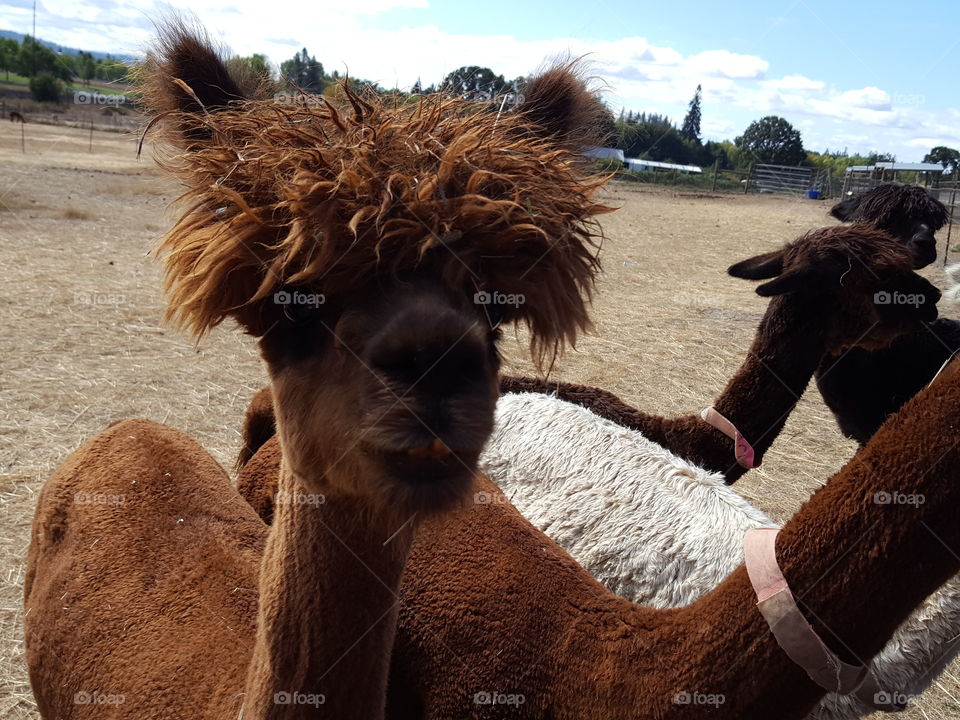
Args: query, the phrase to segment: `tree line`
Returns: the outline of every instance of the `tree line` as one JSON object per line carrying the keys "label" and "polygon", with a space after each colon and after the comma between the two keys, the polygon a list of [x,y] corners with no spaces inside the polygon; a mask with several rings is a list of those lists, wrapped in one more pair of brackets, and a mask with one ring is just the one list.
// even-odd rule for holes
{"label": "tree line", "polygon": [[[805,149],[800,131],[783,118],[771,115],[755,120],[734,140],[704,142],[701,135],[702,107],[702,87],[698,85],[679,126],[667,116],[654,112],[638,112],[623,110],[616,116],[608,109],[604,130],[608,145],[622,150],[627,157],[707,167],[716,164],[722,169],[742,170],[757,162],[793,166],[808,166],[841,174],[849,165],[870,165],[880,161],[893,161],[896,157],[888,154],[852,155],[844,151],[813,152]],[[79,80],[89,84],[92,80],[115,81],[126,79],[130,67],[121,61],[109,58],[94,59],[87,51],[72,55],[57,52],[27,35],[22,41],[0,38],[0,71],[31,77],[31,88],[38,99],[58,100],[64,84]],[[335,95],[344,77],[337,69],[328,73],[321,62],[304,48],[274,68],[263,54],[233,57],[227,62],[233,70],[259,81],[261,86],[278,92],[294,90],[312,94]],[[408,93],[390,92],[411,95],[441,92],[476,101],[486,101],[496,97],[519,99],[526,79],[522,76],[509,80],[487,67],[473,65],[460,67],[447,74],[440,83],[423,87],[419,78]],[[960,172],[960,151],[939,145],[926,154],[923,161],[941,164],[946,172],[956,178]],[[354,91],[387,92],[377,82],[351,77],[347,80]]]}

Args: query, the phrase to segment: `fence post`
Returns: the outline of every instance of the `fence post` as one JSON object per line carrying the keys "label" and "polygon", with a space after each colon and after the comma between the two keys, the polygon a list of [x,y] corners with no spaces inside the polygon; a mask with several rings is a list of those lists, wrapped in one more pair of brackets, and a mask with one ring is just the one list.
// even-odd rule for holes
{"label": "fence post", "polygon": [[746,181],[744,188],[744,194],[747,194],[749,189],[750,184],[752,177],[754,164],[750,163],[748,170]]}
{"label": "fence post", "polygon": [[712,191],[716,192],[717,188],[719,165],[719,156],[715,161],[714,167],[714,171],[712,187]]}

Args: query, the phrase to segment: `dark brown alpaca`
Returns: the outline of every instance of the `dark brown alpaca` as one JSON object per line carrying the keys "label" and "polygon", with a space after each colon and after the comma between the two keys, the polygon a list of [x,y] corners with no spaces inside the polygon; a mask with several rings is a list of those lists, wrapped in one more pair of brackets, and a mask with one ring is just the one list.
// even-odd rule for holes
{"label": "dark brown alpaca", "polygon": [[[842,432],[863,446],[884,421],[931,380],[946,360],[960,348],[960,321],[942,317],[917,332],[901,336],[890,347],[872,351],[856,348],[841,355],[829,354],[823,361],[816,374],[817,386],[825,402],[833,413]],[[932,263],[937,257],[935,234],[950,220],[946,207],[921,187],[892,184],[884,184],[835,205],[830,214],[841,220],[884,229],[905,244],[914,256],[914,266],[920,268]]]}
{"label": "dark brown alpaca", "polygon": [[943,203],[932,197],[926,189],[918,186],[886,183],[835,204],[830,211],[830,215],[841,221],[869,225],[882,230],[901,240],[914,255],[915,268],[919,269],[933,262],[937,256],[935,234],[949,222],[949,213]]}
{"label": "dark brown alpaca", "polygon": [[[775,440],[825,355],[840,353],[852,347],[873,349],[887,345],[899,335],[919,328],[921,321],[934,320],[940,294],[927,280],[908,272],[911,255],[892,237],[873,228],[857,225],[846,228],[827,228],[809,233],[780,250],[735,264],[728,270],[732,276],[753,279],[775,279],[757,288],[758,295],[773,296],[744,363],[712,405],[738,428],[755,450],[757,465]],[[536,378],[503,377],[500,392],[544,392],[581,405],[606,418],[636,430],[675,453],[707,469],[723,473],[732,483],[747,470],[733,459],[732,440],[696,415],[668,418],[642,413],[605,390]],[[877,292],[919,297],[919,306],[874,303]]]}
{"label": "dark brown alpaca", "polygon": [[[282,106],[244,99],[209,43],[201,36],[172,24],[143,69],[143,99],[174,154],[163,163],[186,187],[187,210],[164,240],[170,315],[199,335],[229,316],[258,338],[275,398],[280,465],[275,518],[269,532],[231,486],[224,472],[194,441],[170,428],[141,419],[117,423],[73,453],[45,485],[38,501],[25,584],[27,657],[33,689],[42,717],[242,718],[382,718],[397,614],[396,592],[416,527],[426,518],[460,504],[472,487],[477,457],[492,428],[498,363],[496,322],[527,322],[537,357],[551,354],[587,325],[586,300],[596,267],[592,217],[606,210],[591,199],[600,183],[577,169],[575,147],[590,130],[597,103],[572,68],[555,68],[530,81],[522,109],[496,117],[467,102],[432,97],[398,108],[347,93],[352,109]],[[496,316],[473,300],[479,288],[521,293],[534,300]]]}
{"label": "dark brown alpaca", "polygon": [[23,115],[16,111],[11,111],[9,114],[10,122],[16,122],[25,123],[26,121]]}
{"label": "dark brown alpaca", "polygon": [[[426,523],[414,543],[400,592],[401,610],[391,673],[387,718],[407,720],[451,720],[466,717],[509,717],[553,720],[695,718],[786,720],[804,717],[824,692],[784,655],[756,608],[756,598],[742,566],[714,591],[682,610],[655,610],[637,606],[608,592],[507,503],[481,503]],[[911,401],[786,524],[777,541],[777,558],[805,616],[823,640],[847,663],[866,662],[880,649],[907,614],[960,567],[960,526],[953,511],[960,499],[957,469],[960,458],[960,362],[955,362],[928,388]],[[276,438],[270,439],[242,470],[246,484],[261,487],[277,475],[279,459]],[[498,488],[484,479],[475,489],[502,497]],[[907,500],[887,503],[876,500],[883,494]]]}

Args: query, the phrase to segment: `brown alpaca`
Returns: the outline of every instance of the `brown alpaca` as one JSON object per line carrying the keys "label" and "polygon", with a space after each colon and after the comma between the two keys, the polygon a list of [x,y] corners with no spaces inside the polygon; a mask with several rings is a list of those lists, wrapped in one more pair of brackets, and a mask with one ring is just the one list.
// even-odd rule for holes
{"label": "brown alpaca", "polygon": [[[507,717],[557,720],[695,718],[782,720],[805,717],[823,692],[778,646],[756,607],[756,599],[743,565],[707,596],[683,609],[657,610],[636,606],[604,589],[508,503],[480,503],[424,524],[414,543],[402,583],[400,618],[391,669],[387,718],[402,720],[451,720],[466,717]],[[777,558],[805,616],[826,644],[847,663],[866,662],[884,645],[907,614],[960,567],[960,526],[953,511],[960,499],[957,469],[960,458],[960,362],[956,362],[884,425],[874,438],[788,522],[777,540]],[[271,438],[242,470],[248,485],[261,487],[278,474],[279,456],[276,438]],[[475,489],[502,498],[499,488],[483,479]],[[878,503],[880,494],[895,494],[906,502]]]}
{"label": "brown alpaca", "polygon": [[16,111],[11,111],[9,114],[10,122],[16,122],[25,123],[26,121],[23,115]]}
{"label": "brown alpaca", "polygon": [[[728,271],[735,277],[754,279],[779,278],[756,289],[761,296],[774,296],[758,328],[755,339],[742,366],[712,406],[732,422],[753,447],[756,466],[773,443],[826,354],[839,355],[853,346],[870,350],[888,346],[899,334],[920,327],[919,322],[935,320],[940,292],[920,276],[903,276],[904,285],[892,285],[883,273],[909,256],[898,250],[896,239],[866,225],[815,230],[783,248],[733,265]],[[501,392],[544,392],[583,406],[601,416],[641,432],[650,439],[706,469],[721,472],[731,484],[748,470],[734,459],[731,439],[696,415],[666,418],[641,412],[603,389],[537,378],[502,377]],[[913,325],[899,325],[899,332],[877,332],[889,321],[910,318],[912,306],[887,306],[874,303],[874,292],[894,291],[918,296],[922,302],[913,315]]]}
{"label": "brown alpaca", "polygon": [[[741,276],[778,277],[757,290],[771,299],[747,359],[714,406],[738,425],[761,456],[777,436],[828,348],[856,346],[879,347],[935,318],[939,291],[912,270],[912,254],[895,239],[879,231],[863,227],[843,227],[809,232],[775,254],[765,254],[736,264],[730,270]],[[500,383],[502,392],[551,392],[618,423],[639,430],[650,439],[705,468],[724,472],[730,483],[745,471],[734,459],[731,440],[696,416],[667,419],[641,413],[604,390],[532,378],[502,377]],[[256,394],[249,405],[243,431],[244,443],[237,464],[239,469],[275,431],[269,387]],[[276,477],[265,486],[251,485],[249,476],[240,474],[238,489],[268,524],[271,520]],[[923,297],[919,306],[876,304],[875,293],[892,292]]]}
{"label": "brown alpaca", "polygon": [[382,718],[398,607],[395,595],[415,529],[424,518],[459,504],[471,489],[477,457],[492,428],[498,358],[491,309],[474,302],[479,288],[524,293],[530,301],[495,318],[529,324],[538,358],[556,351],[587,325],[586,299],[596,266],[592,217],[605,209],[590,199],[600,183],[577,169],[575,146],[589,132],[597,103],[572,68],[552,69],[530,82],[522,109],[496,117],[470,103],[433,97],[397,108],[346,93],[353,109],[282,106],[244,99],[209,42],[176,24],[166,27],[158,55],[149,57],[142,76],[144,102],[176,154],[164,163],[185,185],[188,209],[164,240],[170,315],[199,335],[228,316],[259,338],[276,404],[281,466],[276,515],[269,531],[232,487],[222,469],[196,443],[173,429],[140,419],[117,423],[73,453],[42,489],[35,517],[25,585],[27,657],[33,689],[42,717],[242,718]]}

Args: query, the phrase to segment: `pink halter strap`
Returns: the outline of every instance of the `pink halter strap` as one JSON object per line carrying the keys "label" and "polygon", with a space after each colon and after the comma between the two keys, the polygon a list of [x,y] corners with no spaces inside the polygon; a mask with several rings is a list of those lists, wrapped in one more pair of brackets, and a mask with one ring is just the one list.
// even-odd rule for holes
{"label": "pink halter strap", "polygon": [[700,413],[701,419],[730,438],[734,441],[734,453],[737,463],[747,469],[758,467],[760,463],[755,463],[755,452],[753,448],[732,423],[711,405]]}
{"label": "pink halter strap", "polygon": [[888,692],[881,692],[869,665],[851,665],[843,662],[823,642],[801,613],[776,560],[775,543],[779,528],[757,528],[747,531],[744,541],[745,563],[749,578],[758,598],[757,606],[780,646],[791,660],[802,668],[812,680],[825,690],[843,695],[852,694],[870,707],[886,711],[901,711],[906,705],[898,700],[904,696],[898,693],[892,698]]}

